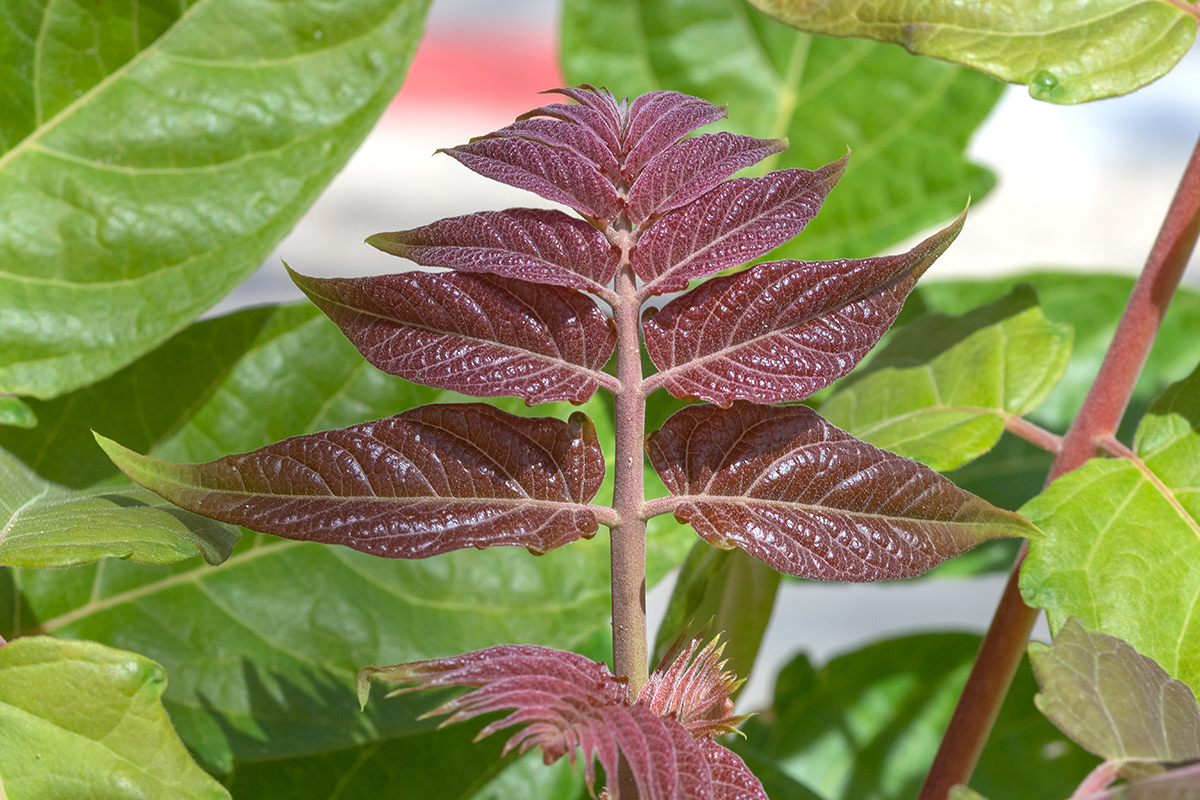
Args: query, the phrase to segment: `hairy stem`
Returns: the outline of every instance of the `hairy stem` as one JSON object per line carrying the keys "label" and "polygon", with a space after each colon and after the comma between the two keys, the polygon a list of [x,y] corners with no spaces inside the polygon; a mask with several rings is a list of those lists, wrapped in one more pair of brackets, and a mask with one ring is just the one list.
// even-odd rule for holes
{"label": "hairy stem", "polygon": [[[1083,465],[1094,454],[1098,443],[1115,433],[1164,316],[1200,234],[1200,144],[1198,140],[1146,264],[1134,288],[1096,378],[1078,414],[1064,438],[1047,478],[1047,485],[1056,478]],[[1019,571],[1028,547],[1022,545],[1008,583],[918,800],[945,800],[952,785],[968,782],[1019,664],[1038,611],[1025,606],[1018,590]]]}
{"label": "hairy stem", "polygon": [[615,430],[614,507],[619,521],[611,533],[612,617],[614,644],[614,669],[617,675],[627,677],[630,696],[635,698],[648,679],[648,663],[645,600],[645,546],[646,526],[641,514],[644,497],[643,443],[645,424],[645,395],[642,383],[639,314],[635,275],[624,257],[615,282],[618,298],[613,310],[618,333],[617,353],[617,377],[621,385],[615,396]]}

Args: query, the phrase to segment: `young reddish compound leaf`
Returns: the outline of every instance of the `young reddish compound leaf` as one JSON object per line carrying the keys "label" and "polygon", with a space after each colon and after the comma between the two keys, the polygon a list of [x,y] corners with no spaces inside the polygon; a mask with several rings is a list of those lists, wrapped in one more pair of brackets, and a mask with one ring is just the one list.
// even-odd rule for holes
{"label": "young reddish compound leaf", "polygon": [[540,285],[492,275],[417,272],[352,279],[319,279],[300,275],[288,269],[295,283],[338,325],[369,362],[386,372],[428,385],[481,397],[512,396],[524,398],[528,404],[564,400],[582,404],[602,383],[612,389],[617,381],[601,371],[614,351],[616,336],[613,324],[587,296],[568,288]]}
{"label": "young reddish compound leaf", "polygon": [[642,322],[647,351],[660,372],[648,380],[648,391],[663,385],[675,397],[696,397],[725,406],[738,399],[767,404],[802,400],[849,372],[864,357],[893,322],[917,279],[959,235],[966,214],[904,255],[824,262],[781,261],[764,263],[734,275],[714,278],[668,303],[659,313],[647,312]]}
{"label": "young reddish compound leaf", "polygon": [[[359,703],[368,701],[371,676],[406,685],[395,693],[462,685],[475,690],[442,704],[429,715],[450,715],[443,725],[506,709],[512,713],[483,727],[479,739],[515,725],[526,725],[509,738],[504,751],[541,747],[546,765],[566,756],[573,765],[581,755],[588,788],[594,791],[596,759],[611,779],[625,761],[644,800],[768,800],[760,784],[735,754],[711,740],[711,734],[727,730],[740,719],[727,715],[731,706],[726,689],[739,683],[720,669],[719,650],[712,643],[695,655],[700,641],[692,641],[678,660],[650,678],[655,689],[644,692],[631,704],[623,680],[614,677],[605,665],[575,654],[535,646],[505,645],[450,658],[384,667],[367,667],[358,674]],[[616,800],[617,787],[610,783],[606,794]]]}
{"label": "young reddish compound leaf", "polygon": [[367,243],[385,252],[412,260],[423,266],[448,268],[468,272],[484,272],[544,284],[594,291],[611,282],[621,256],[601,232],[588,223],[555,210],[541,209],[511,209],[497,212],[483,212],[446,219],[416,229],[376,234],[367,239]]}
{"label": "young reddish compound leaf", "polygon": [[628,216],[633,223],[640,224],[652,216],[683,206],[701,196],[738,171],[787,148],[784,140],[765,140],[723,132],[701,135],[680,141],[659,154],[639,176],[630,189],[627,204]]}
{"label": "young reddish compound leaf", "polygon": [[817,213],[824,199],[843,173],[846,161],[844,157],[815,171],[795,169],[777,171],[760,178],[741,178],[724,182],[693,202],[658,219],[641,236],[631,256],[632,269],[646,282],[645,292],[659,294],[685,289],[689,281],[747,263],[797,235]]}
{"label": "young reddish compound leaf", "polygon": [[181,507],[215,519],[287,538],[344,545],[382,557],[415,559],[469,547],[520,546],[539,554],[595,533],[599,523],[587,504],[603,481],[605,465],[592,422],[579,412],[568,421],[516,417],[484,404],[442,404],[421,407],[390,418],[343,429],[294,437],[248,453],[194,465],[174,464],[138,454],[97,435],[102,448],[130,478]]}
{"label": "young reddish compound leaf", "polygon": [[653,91],[637,97],[629,104],[627,130],[624,140],[628,153],[625,159],[625,177],[630,185],[640,176],[643,169],[662,151],[692,131],[726,117],[728,113],[724,107],[716,106],[700,98],[671,91]]}
{"label": "young reddish compound leaf", "polygon": [[924,466],[861,442],[823,420],[806,406],[773,407],[737,401],[728,410],[709,405],[690,406],[677,413],[646,440],[652,464],[674,497],[673,513],[715,547],[739,547],[780,572],[819,580],[870,581],[916,576],[990,538],[1026,536],[1035,529],[1018,515],[994,507]]}

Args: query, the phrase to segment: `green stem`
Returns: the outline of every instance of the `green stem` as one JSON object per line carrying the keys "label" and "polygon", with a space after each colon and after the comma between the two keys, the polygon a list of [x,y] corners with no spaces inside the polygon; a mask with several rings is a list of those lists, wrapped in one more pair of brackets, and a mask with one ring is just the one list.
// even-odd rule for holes
{"label": "green stem", "polygon": [[[1096,446],[1116,431],[1164,316],[1200,234],[1200,145],[1198,141],[1146,264],[1134,288],[1096,378],[1078,414],[1064,438],[1047,478],[1047,483],[1079,467],[1095,454]],[[1028,547],[1023,544],[1015,563],[1010,578],[918,800],[944,800],[954,785],[968,783],[1022,657],[1028,637],[1039,611],[1025,606],[1018,589],[1019,571]]]}

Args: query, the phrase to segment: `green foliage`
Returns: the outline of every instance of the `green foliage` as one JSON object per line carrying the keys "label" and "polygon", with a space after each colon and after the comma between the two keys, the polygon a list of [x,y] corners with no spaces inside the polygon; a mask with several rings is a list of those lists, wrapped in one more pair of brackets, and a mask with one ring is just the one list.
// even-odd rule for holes
{"label": "green foliage", "polygon": [[0,648],[0,751],[3,755],[3,784],[0,795],[13,800],[76,800],[83,796],[97,800],[123,800],[134,796],[148,800],[217,800],[230,794],[196,766],[176,734],[160,700],[168,681],[163,667],[138,654],[116,650],[90,642],[73,642],[44,637],[29,637]]}
{"label": "green foliage", "polygon": [[1021,577],[1021,593],[1031,606],[1046,609],[1052,630],[1057,631],[1069,615],[1077,617],[1088,627],[1120,638],[1194,689],[1200,686],[1200,632],[1194,622],[1200,592],[1200,437],[1200,373],[1199,369],[1183,381],[1172,386],[1152,407],[1139,425],[1132,458],[1097,458],[1059,479],[1021,510],[1045,534],[1032,539]]}
{"label": "green foliage", "polygon": [[362,140],[398,89],[420,36],[428,0],[358,0],[333,6],[316,0],[282,5],[209,2],[63,5],[41,2],[7,6],[0,21],[0,58],[6,89],[0,100],[0,257],[5,269],[0,275],[0,391],[49,398],[91,382],[120,368],[185,326],[250,274],[295,223]]}
{"label": "green foliage", "polygon": [[1160,0],[1089,0],[1071,3],[1042,3],[1031,0],[1007,0],[1003,2],[967,3],[933,0],[917,3],[896,0],[832,0],[749,0],[759,9],[800,29],[827,35],[863,37],[902,45],[910,52],[969,66],[1007,82],[1027,84],[1033,98],[1055,103],[1076,103],[1128,93],[1166,74],[1186,52],[1196,38],[1197,14]]}
{"label": "green foliage", "polygon": [[[746,740],[731,746],[749,762],[769,762],[788,779],[827,800],[881,800],[916,796],[978,649],[978,636],[937,632],[887,640],[835,658],[817,670],[803,654],[786,666],[778,678],[771,710],[745,724]],[[1030,700],[1035,688],[1031,672],[1024,666],[1018,673],[972,783],[983,792],[1026,800],[1063,800],[1095,763],[1095,759],[1068,741],[1035,710]]]}
{"label": "green foliage", "polygon": [[38,421],[32,409],[25,403],[13,396],[0,396],[0,425],[10,425],[22,428],[32,428],[36,426]]}
{"label": "green foliage", "polygon": [[168,564],[200,554],[211,564],[218,564],[228,558],[240,534],[236,528],[179,509],[142,487],[99,488],[71,490],[41,478],[10,454],[0,448],[0,517],[5,523],[0,529],[0,564],[27,567],[65,567],[91,563],[108,556],[148,564]]}
{"label": "green foliage", "polygon": [[730,129],[762,138],[788,137],[789,150],[763,163],[762,170],[792,167],[814,168],[852,153],[845,175],[803,235],[775,251],[777,257],[815,259],[869,256],[959,212],[968,195],[978,200],[995,184],[992,174],[962,157],[969,136],[999,98],[1001,85],[970,71],[933,61],[913,59],[898,49],[863,41],[838,40],[799,33],[748,8],[742,0],[690,0],[685,4],[663,0],[565,0],[562,37],[563,66],[569,82],[606,85],[619,97],[665,88],[699,96],[728,107]]}
{"label": "green foliage", "polygon": [[821,406],[821,415],[853,435],[941,471],[955,469],[985,453],[997,443],[1009,418],[1023,416],[1037,407],[1059,381],[1071,352],[1071,326],[1050,322],[1036,305],[1036,294],[1027,287],[1020,287],[1004,298],[957,318],[933,312],[917,318],[899,331],[866,368],[843,380]]}

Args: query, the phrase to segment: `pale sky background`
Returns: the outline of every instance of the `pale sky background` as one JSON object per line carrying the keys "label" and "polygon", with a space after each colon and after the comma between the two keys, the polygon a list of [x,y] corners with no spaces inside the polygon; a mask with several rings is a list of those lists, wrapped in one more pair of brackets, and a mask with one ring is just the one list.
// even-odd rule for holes
{"label": "pale sky background", "polygon": [[[963,234],[925,278],[996,275],[1039,265],[1136,273],[1142,265],[1200,129],[1200,50],[1194,49],[1170,75],[1131,96],[1071,107],[1056,107],[1031,100],[1023,87],[1012,87],[971,143],[970,156],[999,173],[999,188],[974,206]],[[521,110],[459,104],[448,96],[423,111],[419,101],[389,112],[353,159],[257,274],[209,314],[223,313],[250,305],[302,298],[284,274],[281,258],[307,274],[345,276],[395,271],[402,263],[361,243],[368,234],[417,226],[449,215],[517,205],[543,205],[529,194],[478,177],[445,156],[430,157],[436,148],[456,144],[509,122]],[[916,581],[864,586],[785,582],[753,679],[744,692],[742,706],[754,707],[767,701],[774,674],[795,652],[806,650],[819,662],[878,638],[926,630],[956,629],[983,632],[1006,579],[1000,574],[973,580]],[[557,28],[558,0],[436,0],[429,22],[428,42],[451,43],[471,35],[532,41],[549,55]],[[650,592],[651,613],[660,615],[670,594],[668,584]],[[1193,259],[1186,281],[1200,285],[1200,261]]]}

